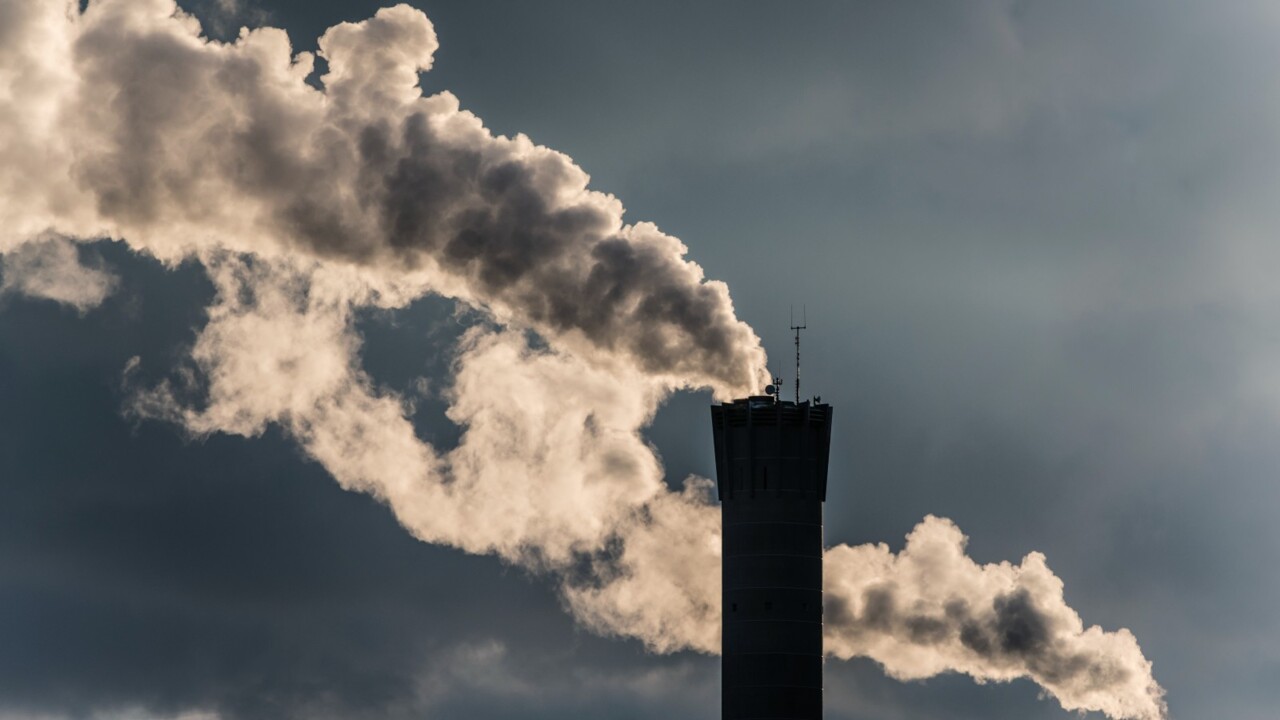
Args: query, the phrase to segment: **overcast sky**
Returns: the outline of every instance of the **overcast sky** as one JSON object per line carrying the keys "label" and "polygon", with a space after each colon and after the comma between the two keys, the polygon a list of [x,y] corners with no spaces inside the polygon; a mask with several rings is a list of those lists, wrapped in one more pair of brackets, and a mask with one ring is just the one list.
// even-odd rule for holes
{"label": "overcast sky", "polygon": [[[953,3],[415,2],[434,22],[441,46],[422,84],[428,93],[449,89],[497,134],[520,133],[567,154],[626,205],[628,221],[648,220],[683,240],[709,277],[727,281],[739,315],[763,337],[774,372],[791,381],[790,305],[807,306],[803,384],[836,407],[826,525],[827,543],[887,542],[892,548],[928,513],[955,519],[981,563],[1044,552],[1085,623],[1134,631],[1176,718],[1273,719],[1280,704],[1280,525],[1280,288],[1272,277],[1280,264],[1280,10],[1268,2],[957,2]],[[551,581],[493,559],[417,542],[376,499],[343,490],[276,429],[254,440],[217,434],[195,440],[173,424],[129,416],[124,367],[138,356],[144,381],[156,381],[183,363],[216,290],[198,265],[171,268],[106,240],[79,247],[83,261],[104,271],[100,306],[28,298],[14,281],[20,256],[0,263],[0,718],[718,718],[718,659],[693,653],[651,655],[636,641],[599,638],[573,623]],[[899,684],[867,659],[826,664],[828,719],[934,718],[1047,719],[1072,718],[1028,681],[980,686],[960,675]],[[420,434],[445,447],[458,436],[433,388],[447,384],[452,347],[464,328],[446,300],[424,299],[405,309],[361,314],[363,367],[381,387],[422,398],[414,419]],[[241,24],[282,26],[303,51],[332,23],[368,18],[380,4],[358,0],[212,0],[188,4],[215,37],[233,37]],[[713,474],[707,393],[679,393],[648,429],[673,485],[690,473]]]}

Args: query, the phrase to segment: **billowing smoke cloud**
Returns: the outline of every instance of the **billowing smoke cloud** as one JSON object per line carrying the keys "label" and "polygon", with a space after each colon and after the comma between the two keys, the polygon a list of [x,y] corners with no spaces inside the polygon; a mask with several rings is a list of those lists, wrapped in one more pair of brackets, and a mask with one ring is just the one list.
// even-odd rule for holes
{"label": "billowing smoke cloud", "polygon": [[0,151],[6,169],[1,248],[52,226],[76,236],[116,236],[163,258],[176,260],[209,245],[262,255],[296,254],[362,266],[398,278],[415,269],[429,288],[484,307],[503,323],[526,325],[578,352],[600,354],[679,384],[710,385],[727,394],[755,388],[765,376],[763,353],[752,330],[736,318],[724,283],[706,282],[680,242],[649,224],[624,225],[618,199],[587,189],[588,176],[564,155],[533,144],[527,137],[495,137],[449,93],[422,98],[417,73],[429,68],[438,42],[423,13],[405,6],[384,9],[366,23],[337,25],[319,41],[327,65],[323,93],[304,82],[314,67],[310,54],[292,55],[287,36],[277,28],[245,31],[234,45],[206,41],[170,0],[93,2],[81,17],[72,3],[5,1],[8,32],[26,22],[43,37],[15,43],[4,65],[14,69],[0,105],[6,137]]}
{"label": "billowing smoke cloud", "polygon": [[929,516],[908,535],[906,547],[895,556],[885,544],[830,548],[825,555],[826,651],[839,658],[866,656],[880,662],[891,676],[904,680],[921,679],[945,672],[963,672],[979,680],[1002,681],[1030,677],[1068,709],[1101,711],[1112,717],[1154,719],[1164,716],[1163,692],[1152,678],[1151,668],[1130,631],[1105,632],[1096,626],[1085,629],[1078,614],[1063,601],[1063,582],[1050,571],[1042,554],[1032,552],[1018,565],[1003,563],[980,566],[965,555],[966,538],[951,521]]}
{"label": "billowing smoke cloud", "polygon": [[[405,401],[377,389],[359,367],[359,340],[352,327],[353,306],[399,301],[395,289],[370,290],[370,282],[348,268],[218,255],[204,258],[218,295],[191,353],[192,372],[160,387],[137,390],[130,410],[140,416],[170,419],[200,435],[221,432],[255,437],[273,423],[284,428],[346,488],[371,493],[386,502],[407,529],[422,540],[500,556],[514,563],[563,574],[567,599],[580,616],[601,632],[637,637],[659,652],[690,648],[716,653],[719,641],[718,518],[705,480],[691,479],[682,495],[667,492],[659,461],[641,433],[670,388],[631,368],[596,365],[570,353],[532,348],[524,331],[483,325],[466,333],[457,352],[449,416],[466,430],[456,448],[443,456],[415,435]],[[674,536],[688,553],[666,552]]]}
{"label": "billowing smoke cloud", "polygon": [[[430,67],[437,40],[425,15],[403,5],[381,11],[370,21],[333,27],[319,42],[328,70],[312,88],[313,57],[293,54],[283,31],[245,30],[234,44],[212,42],[169,0],[98,0],[85,11],[64,0],[0,0],[0,252],[18,253],[48,231],[75,238],[115,236],[168,262],[195,259],[206,267],[218,293],[185,367],[160,386],[142,387],[127,367],[134,415],[176,422],[192,433],[255,436],[278,425],[346,488],[377,495],[416,538],[488,554],[558,577],[565,604],[581,622],[599,633],[639,638],[654,651],[719,650],[719,519],[705,479],[689,478],[680,494],[667,490],[660,461],[641,434],[666,396],[683,387],[710,387],[723,397],[755,391],[768,376],[758,337],[735,316],[725,285],[705,280],[679,241],[646,224],[625,225],[618,199],[587,189],[588,176],[566,157],[524,138],[495,137],[449,93],[422,97],[417,73]],[[981,680],[1034,679],[1068,707],[1146,719],[1161,717],[1159,690],[1131,634],[1084,630],[1043,562],[1032,556],[1020,566],[977,567],[963,556],[963,537],[944,521],[927,520],[896,559],[881,547],[834,548],[827,562],[832,601],[827,642],[836,656],[868,655],[902,678],[963,671]],[[441,452],[414,433],[411,402],[377,386],[361,368],[353,313],[363,307],[400,308],[429,292],[455,298],[488,318],[465,334],[455,353],[448,416],[464,430],[457,447]]]}

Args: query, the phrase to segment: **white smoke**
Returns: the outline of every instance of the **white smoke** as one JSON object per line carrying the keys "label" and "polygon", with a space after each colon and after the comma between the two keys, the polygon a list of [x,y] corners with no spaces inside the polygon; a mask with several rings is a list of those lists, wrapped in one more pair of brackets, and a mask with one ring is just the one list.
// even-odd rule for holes
{"label": "white smoke", "polygon": [[[625,225],[618,199],[587,189],[588,176],[565,156],[520,137],[495,137],[448,92],[423,98],[417,76],[430,66],[438,39],[425,15],[404,5],[382,10],[371,20],[331,28],[319,43],[329,68],[320,91],[307,84],[314,58],[293,52],[282,30],[244,30],[234,43],[213,42],[169,0],[97,0],[84,12],[65,0],[0,0],[0,251],[17,251],[48,231],[79,238],[111,236],[171,263],[194,258],[205,266],[218,291],[185,369],[166,384],[133,388],[132,413],[176,422],[192,433],[255,436],[278,425],[346,488],[378,496],[416,538],[502,558],[559,577],[565,605],[596,632],[639,638],[653,651],[719,650],[719,519],[705,479],[689,478],[682,493],[667,491],[659,459],[641,434],[666,396],[683,387],[712,387],[721,398],[757,390],[768,377],[759,340],[735,315],[725,285],[706,280],[681,243],[648,224]],[[1131,634],[1086,630],[1061,599],[1061,584],[1031,557],[1018,569],[978,568],[964,557],[959,532],[929,545],[941,521],[926,520],[896,561],[882,547],[835,548],[828,555],[829,647],[836,656],[869,655],[903,679],[957,670],[983,680],[1033,678],[1067,706],[1150,720],[1161,716],[1160,693]],[[491,321],[467,332],[456,351],[448,414],[464,431],[457,447],[442,453],[414,433],[408,401],[377,386],[361,369],[353,313],[361,307],[399,308],[428,293],[443,294],[484,312]],[[1012,620],[1036,630],[1026,647],[1010,645]]]}
{"label": "white smoke", "polygon": [[[531,348],[523,331],[479,326],[465,334],[456,357],[450,418],[466,429],[457,447],[443,456],[415,435],[404,400],[378,390],[359,366],[359,340],[352,327],[352,308],[396,297],[394,289],[377,292],[350,270],[312,263],[301,269],[294,264],[215,255],[204,260],[218,293],[192,351],[193,370],[186,379],[135,392],[132,411],[141,416],[169,419],[200,435],[220,432],[256,437],[273,424],[281,426],[346,488],[371,493],[387,503],[407,530],[424,541],[451,545],[475,553],[491,553],[528,567],[566,574],[566,600],[589,625],[603,632],[638,637],[654,650],[718,650],[718,518],[705,480],[692,479],[682,495],[666,491],[660,463],[641,433],[671,389],[624,365],[600,367],[567,353]],[[573,569],[585,561],[595,569],[582,585],[567,583]],[[614,544],[622,547],[620,558],[591,563],[587,557]],[[674,538],[685,540],[688,553],[664,552]],[[202,394],[199,408],[186,400]]]}
{"label": "white smoke", "polygon": [[83,262],[75,244],[66,238],[53,236],[29,242],[0,257],[0,294],[15,293],[29,297],[51,300],[74,308],[82,314],[99,305],[114,291],[118,283],[118,277],[98,264]]}
{"label": "white smoke", "polygon": [[1086,629],[1077,613],[1065,604],[1062,581],[1051,572],[1042,553],[1030,553],[1016,566],[1008,562],[979,566],[964,553],[967,539],[951,521],[929,516],[908,535],[905,548],[895,556],[885,544],[834,547],[825,552],[826,652],[840,658],[867,656],[882,664],[890,676],[909,681],[947,672],[962,672],[982,681],[1034,680],[1068,710],[1101,711],[1112,717],[1154,720],[1164,717],[1163,691],[1152,678],[1151,667],[1130,631],[1105,632],[1095,625]]}
{"label": "white smoke", "polygon": [[[0,148],[6,171],[0,210],[10,223],[0,230],[0,251],[49,227],[77,237],[116,236],[165,260],[176,261],[213,247],[271,258],[298,255],[362,268],[387,283],[415,271],[430,289],[483,307],[503,324],[526,326],[569,350],[631,365],[671,384],[710,386],[727,395],[753,389],[768,376],[756,334],[735,317],[725,284],[705,281],[700,267],[684,258],[685,245],[649,224],[624,225],[618,199],[587,189],[588,176],[565,155],[535,145],[526,137],[495,137],[448,92],[423,98],[418,73],[430,67],[437,44],[433,28],[421,12],[402,5],[382,10],[368,22],[332,27],[318,43],[328,64],[323,93],[304,82],[314,67],[309,53],[292,54],[287,35],[276,29],[245,30],[234,44],[212,42],[169,0],[101,0],[81,15],[73,2],[5,0],[4,21],[34,25],[44,37],[23,47],[0,82],[0,128],[9,130]],[[26,99],[27,73],[46,76]]]}

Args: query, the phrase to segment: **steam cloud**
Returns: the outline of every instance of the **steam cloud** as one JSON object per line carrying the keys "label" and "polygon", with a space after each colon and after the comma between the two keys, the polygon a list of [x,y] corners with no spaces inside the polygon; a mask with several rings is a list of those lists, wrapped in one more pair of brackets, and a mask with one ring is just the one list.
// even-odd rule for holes
{"label": "steam cloud", "polygon": [[[206,40],[197,22],[168,0],[97,0],[84,11],[66,0],[0,0],[0,249],[13,267],[40,255],[68,259],[66,238],[116,237],[169,263],[195,259],[204,265],[218,292],[184,371],[160,386],[140,387],[127,367],[132,414],[177,422],[192,433],[255,436],[278,425],[345,487],[380,497],[416,538],[502,558],[559,577],[566,606],[595,632],[640,638],[653,651],[719,650],[719,520],[707,479],[689,478],[680,494],[667,491],[660,462],[641,434],[663,400],[680,387],[712,387],[720,398],[753,392],[769,377],[759,339],[734,313],[727,289],[685,258],[685,246],[648,223],[624,224],[619,200],[587,188],[588,176],[567,157],[520,137],[495,137],[448,92],[423,98],[417,82],[438,44],[429,20],[407,5],[384,9],[369,21],[332,27],[318,43],[329,68],[313,88],[313,56],[293,53],[283,31],[244,30],[233,44]],[[1131,633],[1086,628],[1062,600],[1061,583],[1034,553],[1018,565],[977,566],[963,554],[964,538],[949,522],[928,517],[896,558],[884,546],[836,547],[828,552],[828,648],[836,657],[870,656],[903,680],[961,671],[981,681],[1030,677],[1068,708],[1152,720],[1163,716],[1162,694]],[[455,298],[491,320],[467,332],[456,352],[448,417],[465,430],[457,447],[442,454],[414,433],[410,401],[380,388],[361,370],[353,313],[361,307],[399,308],[429,293]],[[85,310],[106,296],[114,281],[106,273],[94,292],[75,296],[44,293]],[[41,288],[61,287],[54,276],[86,272],[79,262],[46,262]]]}
{"label": "steam cloud", "polygon": [[114,291],[119,279],[103,268],[82,262],[77,248],[70,240],[55,236],[28,242],[3,257],[3,275],[0,279],[0,294],[15,293],[31,297],[52,300],[75,308],[83,313],[97,306]]}
{"label": "steam cloud", "polygon": [[1126,629],[1108,633],[1095,626],[1085,629],[1078,614],[1063,601],[1063,582],[1050,571],[1042,554],[1031,553],[1018,565],[1004,563],[979,566],[964,554],[967,539],[951,521],[928,515],[908,536],[905,548],[895,556],[886,545],[840,546],[829,549],[824,557],[826,609],[825,644],[828,653],[841,658],[868,656],[881,663],[891,676],[904,680],[919,679],[950,671],[966,673],[980,680],[1003,681],[1029,676],[1069,710],[1093,710],[1124,718],[1159,718],[1164,716],[1163,691],[1155,682],[1134,636]]}

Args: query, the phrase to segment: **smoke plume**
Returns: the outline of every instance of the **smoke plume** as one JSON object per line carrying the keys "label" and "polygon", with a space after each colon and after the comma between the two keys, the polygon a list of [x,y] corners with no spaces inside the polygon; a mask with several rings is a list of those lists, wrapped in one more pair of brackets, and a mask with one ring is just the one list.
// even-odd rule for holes
{"label": "smoke plume", "polygon": [[735,317],[724,283],[705,282],[700,267],[682,258],[687,248],[650,224],[625,225],[617,198],[587,189],[588,176],[565,156],[520,137],[495,137],[449,93],[422,98],[418,72],[429,69],[438,41],[423,13],[403,5],[382,10],[370,21],[333,27],[318,42],[328,68],[321,92],[306,83],[315,59],[308,53],[292,54],[287,36],[278,29],[245,30],[233,45],[202,39],[198,24],[168,0],[95,1],[82,16],[73,3],[5,1],[8,32],[25,23],[39,31],[6,43],[7,92],[3,94],[0,156],[6,167],[2,248],[52,226],[74,235],[119,237],[166,260],[177,260],[211,246],[266,256],[295,255],[365,267],[371,275],[398,278],[416,272],[423,286],[483,307],[502,323],[523,325],[580,352],[605,356],[678,384],[709,385],[729,394],[754,388],[764,376],[762,351],[753,332]]}
{"label": "smoke plume", "polygon": [[1163,691],[1155,682],[1134,636],[1127,629],[1109,633],[1096,626],[1085,629],[1079,615],[1064,602],[1062,581],[1051,572],[1042,553],[1029,553],[1019,565],[1004,563],[980,566],[964,554],[967,539],[951,521],[928,515],[908,536],[905,548],[895,556],[885,544],[833,547],[825,554],[826,652],[840,658],[867,656],[879,662],[891,676],[904,680],[922,679],[945,672],[962,672],[984,682],[1030,677],[1068,709],[1101,711],[1112,717],[1153,719],[1164,717]]}
{"label": "smoke plume", "polygon": [[[96,0],[85,10],[67,0],[0,0],[0,251],[19,261],[50,233],[72,238],[115,237],[170,264],[192,259],[204,265],[217,291],[185,365],[159,386],[136,382],[137,357],[125,368],[133,415],[175,422],[197,437],[222,432],[252,437],[278,426],[345,488],[378,496],[415,537],[506,560],[558,578],[565,605],[583,624],[599,633],[638,638],[654,651],[719,650],[719,520],[707,479],[689,478],[679,494],[667,490],[660,461],[641,433],[665,398],[678,389],[711,387],[720,398],[755,392],[769,376],[758,338],[735,314],[725,284],[706,280],[679,240],[646,223],[626,224],[617,198],[588,189],[588,176],[567,157],[524,138],[495,137],[447,91],[424,98],[417,84],[438,46],[433,27],[421,12],[402,5],[327,31],[318,44],[328,69],[312,87],[313,56],[292,51],[284,31],[245,29],[234,43],[213,42],[170,0]],[[1160,690],[1131,634],[1087,628],[1062,600],[1061,584],[1034,554],[1019,566],[976,566],[963,555],[963,538],[949,522],[929,518],[895,559],[884,547],[833,548],[828,556],[828,647],[836,657],[869,656],[903,679],[960,671],[982,680],[1034,679],[1069,709],[1099,709],[1115,717],[1161,718]],[[353,313],[364,307],[399,308],[428,293],[454,298],[488,318],[465,334],[455,353],[447,416],[464,430],[456,448],[440,451],[414,432],[411,402],[376,385],[361,368]],[[99,294],[66,301],[83,308],[101,300]]]}
{"label": "smoke plume", "polygon": [[28,242],[3,257],[2,274],[0,278],[0,295],[11,293],[51,300],[74,308],[82,314],[97,306],[114,291],[119,279],[97,263],[84,263],[75,244],[64,238],[53,236]]}

